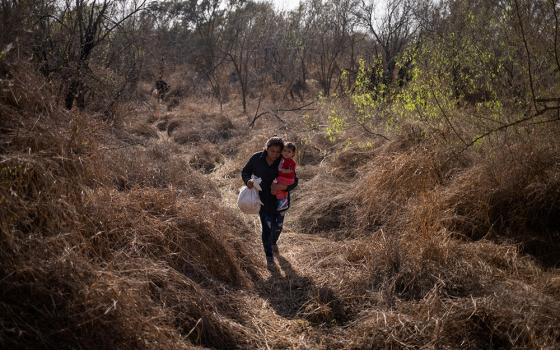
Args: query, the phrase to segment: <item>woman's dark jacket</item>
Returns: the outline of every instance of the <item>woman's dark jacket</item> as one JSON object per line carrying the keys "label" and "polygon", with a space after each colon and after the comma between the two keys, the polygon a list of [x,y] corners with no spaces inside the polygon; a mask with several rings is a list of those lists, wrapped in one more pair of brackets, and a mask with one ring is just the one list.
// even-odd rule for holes
{"label": "woman's dark jacket", "polygon": [[[262,189],[259,193],[260,199],[263,205],[260,209],[270,213],[276,212],[277,200],[275,196],[271,194],[271,185],[273,181],[278,175],[278,169],[281,157],[273,162],[270,166],[266,161],[267,152],[265,150],[254,154],[243,168],[241,174],[241,176],[245,184],[251,179],[251,174],[261,178],[262,180],[260,185]],[[296,175],[294,184],[288,186],[287,191],[290,191],[298,185],[298,179]]]}

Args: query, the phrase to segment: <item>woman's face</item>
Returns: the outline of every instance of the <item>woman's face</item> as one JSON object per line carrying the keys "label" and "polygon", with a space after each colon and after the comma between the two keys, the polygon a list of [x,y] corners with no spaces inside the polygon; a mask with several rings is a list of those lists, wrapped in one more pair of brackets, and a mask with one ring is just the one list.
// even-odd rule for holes
{"label": "woman's face", "polygon": [[272,160],[275,160],[279,158],[281,154],[281,147],[279,146],[271,146],[267,148],[267,153],[268,157]]}

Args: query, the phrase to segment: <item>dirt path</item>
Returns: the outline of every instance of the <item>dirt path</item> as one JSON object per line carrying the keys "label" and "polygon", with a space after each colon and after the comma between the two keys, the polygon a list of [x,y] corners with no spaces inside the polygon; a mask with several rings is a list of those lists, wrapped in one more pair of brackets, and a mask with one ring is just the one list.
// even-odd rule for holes
{"label": "dirt path", "polygon": [[[335,280],[340,281],[339,271],[335,270],[340,264],[328,266],[339,247],[344,249],[345,243],[338,244],[329,239],[316,235],[310,235],[294,232],[288,222],[278,241],[280,253],[275,259],[275,268],[271,272],[266,268],[264,252],[262,248],[260,219],[255,215],[242,215],[253,230],[252,244],[258,265],[259,274],[254,290],[240,292],[238,296],[240,305],[246,305],[245,315],[259,331],[258,337],[262,342],[259,347],[265,349],[281,348],[304,349],[320,349],[326,347],[325,343],[335,344],[333,333],[338,333],[337,326],[343,322],[345,317],[342,303],[338,301],[335,292],[326,287]],[[223,172],[218,170],[209,176],[221,189],[223,204],[237,211],[238,209],[236,204],[239,182],[231,178],[229,171],[232,160],[226,160]],[[294,215],[288,210],[287,216]]]}
{"label": "dirt path", "polygon": [[[302,349],[318,349],[332,346],[336,343],[333,334],[338,333],[337,326],[337,316],[342,321],[344,311],[341,304],[337,302],[333,292],[329,289],[318,285],[314,275],[320,273],[315,267],[315,262],[321,257],[316,257],[317,247],[333,244],[327,240],[317,236],[303,235],[292,232],[283,232],[279,241],[280,255],[275,257],[276,268],[268,272],[263,261],[260,271],[261,280],[256,282],[255,292],[242,292],[239,296],[241,304],[247,305],[245,316],[261,331],[258,337],[262,342],[258,347],[265,349],[281,348]],[[260,246],[260,232],[255,232],[255,238]],[[264,253],[260,251],[256,254],[262,254],[264,259]]]}

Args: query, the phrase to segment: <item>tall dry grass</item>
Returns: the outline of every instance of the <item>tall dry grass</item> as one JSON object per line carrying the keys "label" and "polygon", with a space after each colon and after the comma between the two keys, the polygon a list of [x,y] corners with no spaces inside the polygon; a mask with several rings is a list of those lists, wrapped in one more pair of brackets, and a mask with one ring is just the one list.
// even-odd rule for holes
{"label": "tall dry grass", "polygon": [[[539,128],[508,138],[507,147],[496,137],[458,155],[439,140],[402,134],[391,135],[392,142],[368,142],[355,146],[331,141],[304,130],[279,131],[301,146],[298,160],[303,180],[294,195],[287,229],[314,236],[293,236],[295,241],[282,240],[283,249],[294,248],[293,258],[278,260],[286,275],[263,278],[259,268],[262,252],[250,223],[225,205],[239,184],[239,170],[250,155],[262,148],[267,137],[279,130],[274,122],[248,131],[245,118],[202,111],[200,106],[186,108],[155,120],[132,115],[113,127],[88,115],[60,110],[42,79],[14,66],[11,86],[0,90],[1,127],[0,196],[0,348],[93,348],[100,349],[241,348],[289,347],[316,348],[557,348],[560,341],[560,288],[555,241],[558,231],[558,144],[556,127]],[[295,115],[292,126],[301,126]]]}
{"label": "tall dry grass", "polygon": [[233,213],[218,203],[219,194],[214,186],[189,167],[188,160],[155,144],[145,149],[123,143],[119,136],[108,136],[106,125],[89,116],[63,110],[55,104],[41,78],[14,67],[12,84],[8,90],[2,89],[0,107],[4,116],[2,120],[0,184],[2,203],[0,210],[0,330],[0,346],[4,348],[92,348],[101,349],[128,348],[190,348],[195,345],[219,348],[231,348],[254,340],[233,307],[224,301],[223,290],[250,287],[255,264],[245,241],[250,230]]}
{"label": "tall dry grass", "polygon": [[[509,137],[507,147],[499,140],[491,140],[460,154],[449,152],[448,145],[428,139],[413,141],[395,139],[364,153],[354,175],[338,176],[346,158],[336,156],[323,163],[312,180],[302,185],[295,207],[295,226],[304,233],[323,235],[340,241],[322,252],[321,266],[340,271],[331,277],[319,277],[325,285],[337,286],[336,291],[345,304],[351,319],[340,334],[333,337],[334,345],[347,348],[454,348],[458,346],[471,349],[502,348],[555,348],[560,340],[559,314],[560,303],[557,292],[558,234],[558,145],[555,126],[533,130],[522,138]],[[345,334],[351,334],[352,342],[336,342]],[[346,166],[351,169],[356,161],[350,157]]]}

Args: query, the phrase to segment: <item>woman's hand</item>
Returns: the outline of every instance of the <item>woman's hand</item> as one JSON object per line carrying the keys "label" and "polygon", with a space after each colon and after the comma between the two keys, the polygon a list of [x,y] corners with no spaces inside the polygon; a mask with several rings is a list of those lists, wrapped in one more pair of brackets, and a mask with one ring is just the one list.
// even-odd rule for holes
{"label": "woman's hand", "polygon": [[253,180],[251,179],[247,181],[247,186],[249,189],[253,188],[254,184]]}
{"label": "woman's hand", "polygon": [[273,193],[277,191],[285,191],[287,187],[289,186],[276,183],[272,183],[271,186],[271,192]]}

